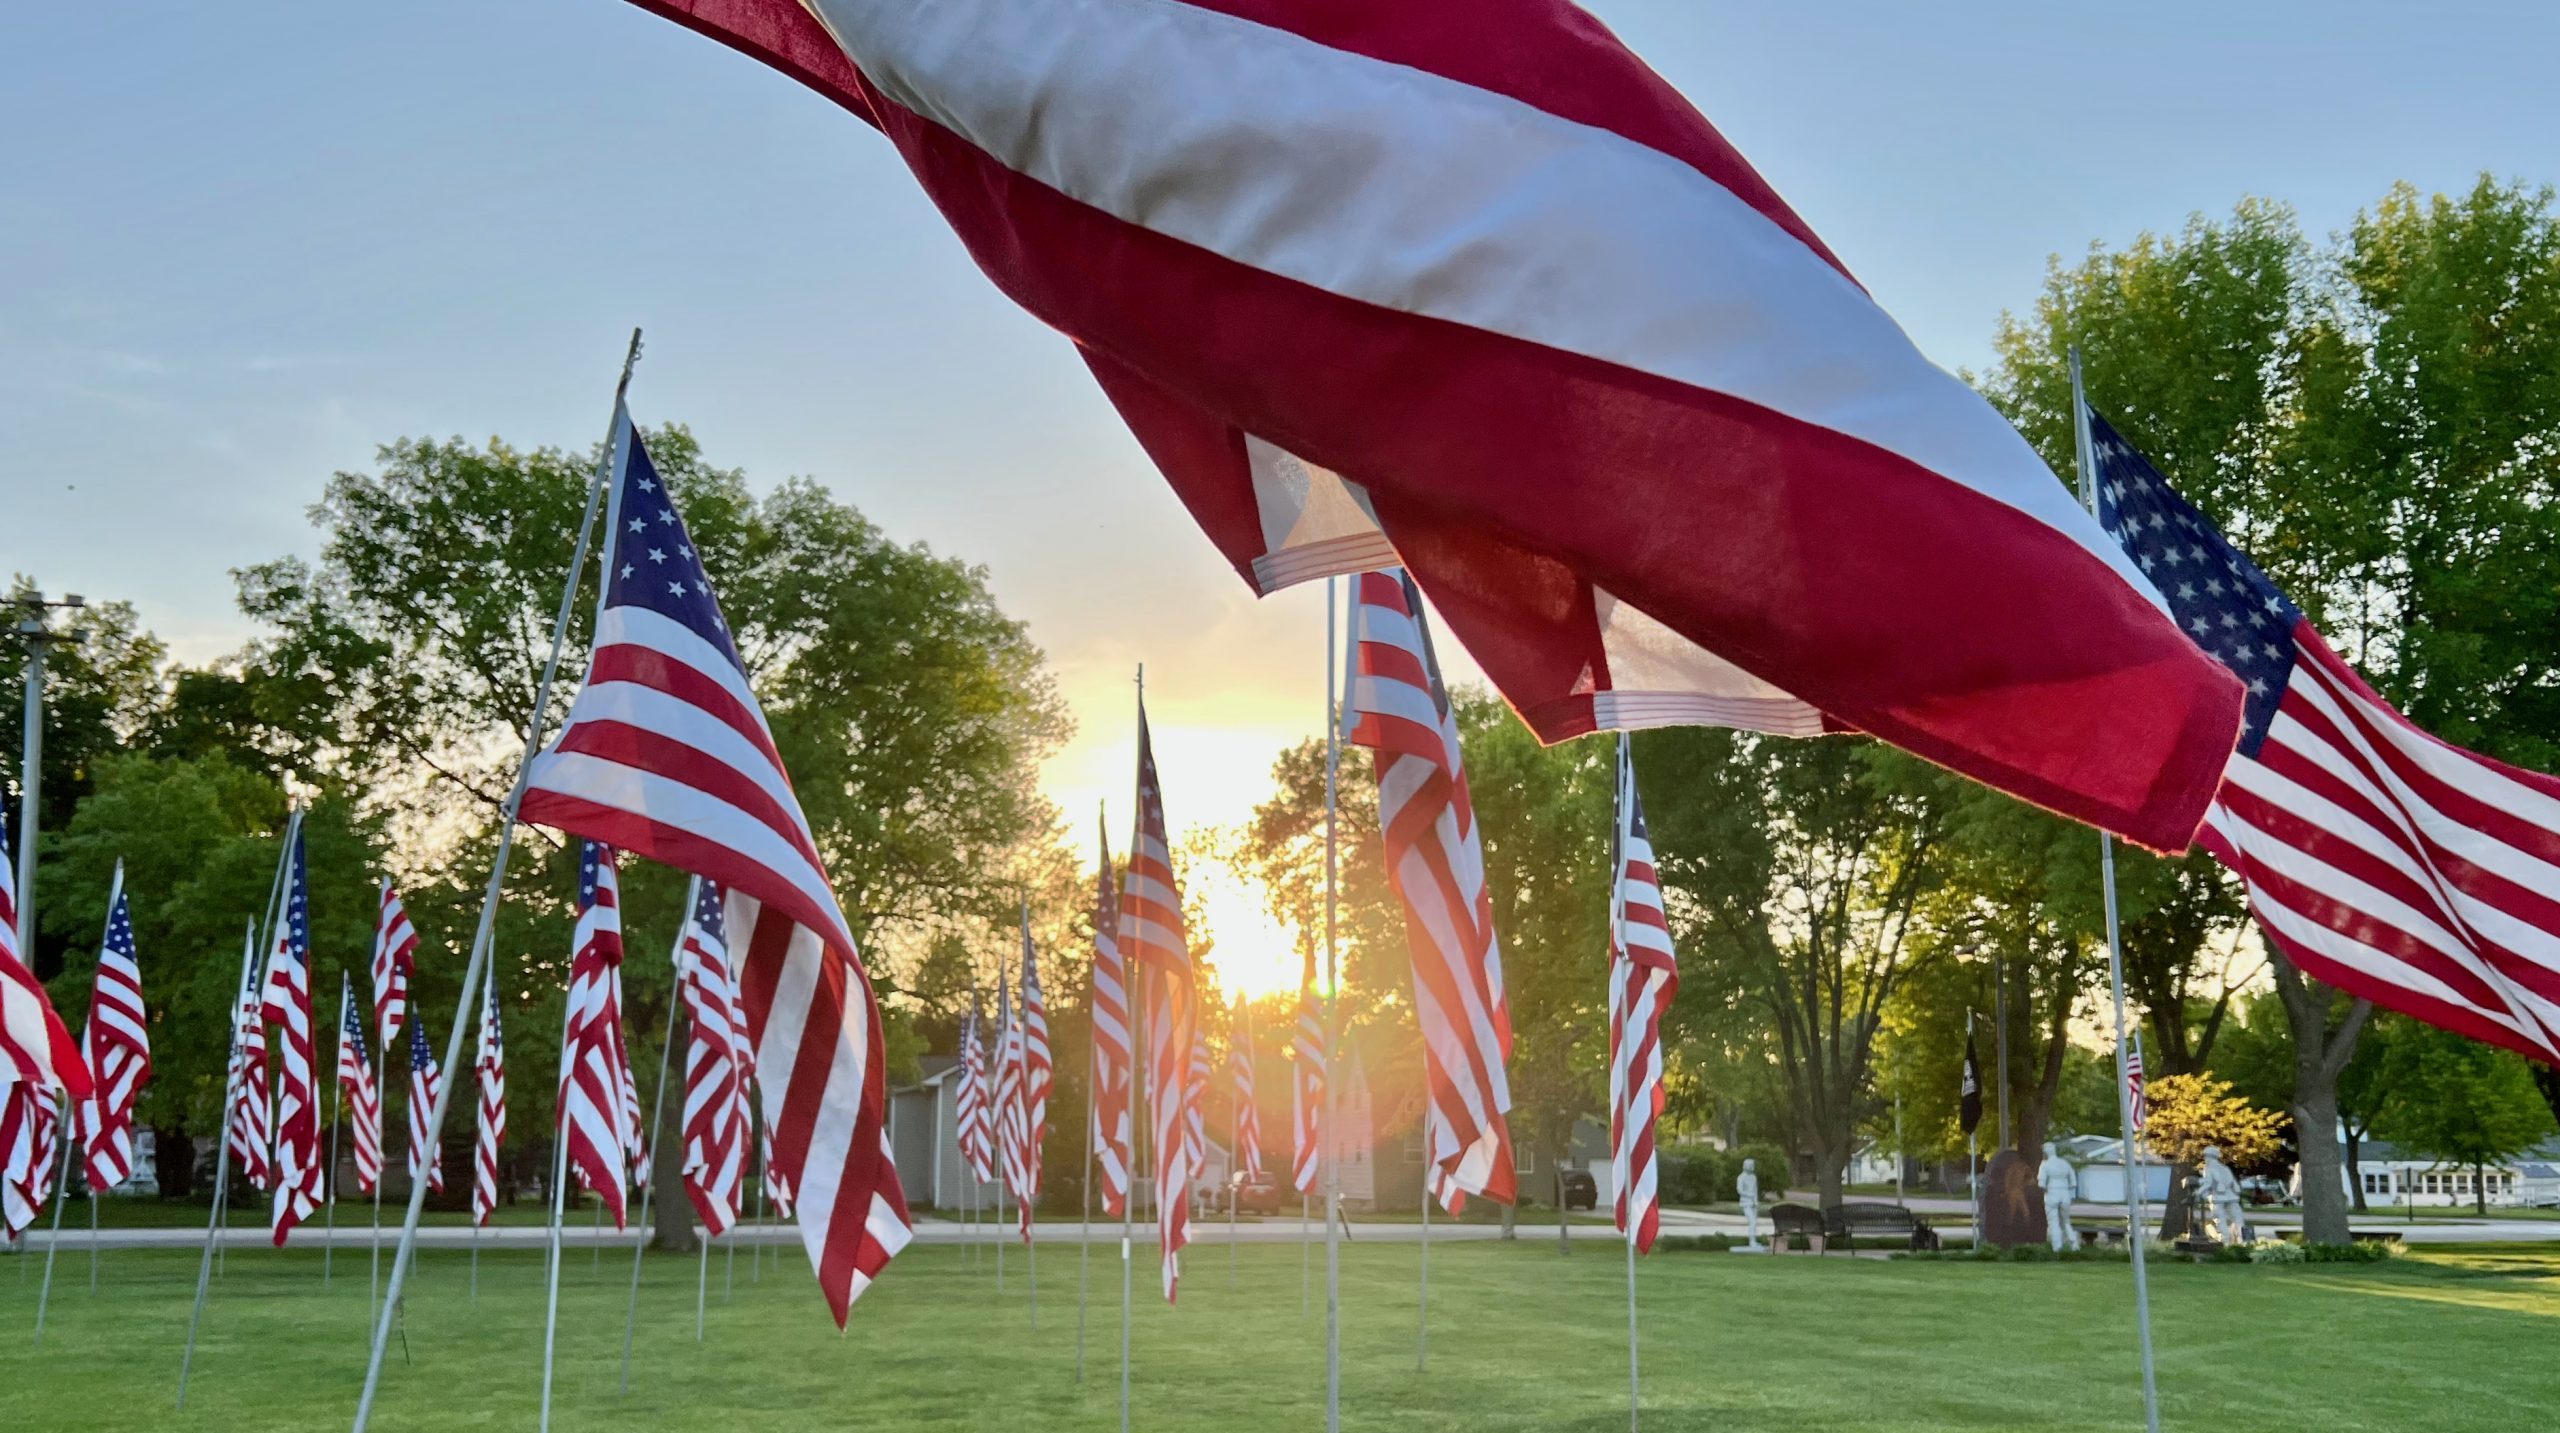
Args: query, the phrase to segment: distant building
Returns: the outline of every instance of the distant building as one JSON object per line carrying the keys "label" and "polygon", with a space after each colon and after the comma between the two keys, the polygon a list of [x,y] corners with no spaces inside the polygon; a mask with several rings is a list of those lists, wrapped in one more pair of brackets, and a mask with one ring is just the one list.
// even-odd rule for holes
{"label": "distant building", "polygon": [[2433,1160],[2381,1140],[2360,1140],[2353,1167],[2342,1167],[2342,1178],[2351,1195],[2360,1187],[2368,1205],[2395,1204],[2407,1207],[2467,1207],[2482,1202],[2492,1207],[2560,1206],[2560,1139],[2547,1141],[2513,1160],[2478,1171]]}

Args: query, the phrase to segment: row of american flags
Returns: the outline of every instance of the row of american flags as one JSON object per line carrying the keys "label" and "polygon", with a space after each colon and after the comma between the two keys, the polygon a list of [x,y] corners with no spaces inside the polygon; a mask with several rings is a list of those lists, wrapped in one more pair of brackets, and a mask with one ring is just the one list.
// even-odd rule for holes
{"label": "row of american flags", "polygon": [[[675,957],[677,998],[688,1018],[679,1171],[694,1211],[716,1233],[737,1220],[746,1171],[761,1166],[777,1204],[794,1210],[821,1286],[838,1319],[912,1231],[885,1139],[879,1013],[703,568],[627,414],[618,418],[605,589],[589,673],[562,733],[533,765],[526,816],[584,838],[558,1113],[573,1175],[617,1214],[651,1168],[623,1023],[619,853],[651,854],[694,877]],[[2560,855],[2560,783],[2451,748],[2401,719],[2328,649],[2302,613],[2117,433],[2092,414],[2100,524],[2161,587],[2183,627],[2248,690],[2244,729],[2203,841],[2241,876],[2268,939],[2308,971],[2388,1006],[2548,1059],[2560,1055],[2560,922],[2538,879]],[[1404,914],[1425,1076],[1424,1138],[1430,1191],[1443,1208],[1514,1197],[1509,1121],[1510,1014],[1459,733],[1414,579],[1392,568],[1355,575],[1342,736],[1372,754],[1387,872]],[[1212,1065],[1144,704],[1138,713],[1136,815],[1126,861],[1115,874],[1105,847],[1094,912],[1092,1152],[1106,1211],[1121,1214],[1139,1170],[1132,1113],[1147,1110],[1164,1296],[1176,1295]],[[78,1148],[94,1188],[130,1174],[132,1105],[151,1068],[140,967],[119,872],[83,1037],[71,1039],[0,922],[0,1053],[9,1060],[0,1177],[13,1232],[41,1206],[60,1149]],[[278,1243],[325,1198],[306,857],[298,824],[288,832],[272,948],[246,953],[227,1085],[226,1140],[241,1171],[270,1194]],[[1663,1065],[1659,1021],[1677,989],[1677,966],[1630,753],[1620,744],[1608,960],[1609,1112],[1617,1222],[1640,1248],[1658,1231],[1653,1164]],[[999,987],[996,1026],[966,1025],[961,1138],[971,1168],[1006,1184],[1029,1236],[1055,1064],[1026,910],[1019,978]],[[426,1118],[445,1077],[407,1005],[418,935],[387,881],[379,890],[369,1009],[342,987],[335,1079],[353,1120],[357,1188],[372,1193],[384,1158],[379,1061],[409,1035],[409,1173],[441,1188],[442,1164]],[[1304,1193],[1321,1185],[1327,1014],[1311,960],[1292,1036],[1290,1182]],[[493,990],[478,1010],[473,1211],[487,1218],[506,1128],[503,1002]],[[1239,1163],[1258,1174],[1263,1155],[1249,1024],[1230,1046]],[[2139,1109],[2141,1061],[2132,1052],[2128,1097]]]}

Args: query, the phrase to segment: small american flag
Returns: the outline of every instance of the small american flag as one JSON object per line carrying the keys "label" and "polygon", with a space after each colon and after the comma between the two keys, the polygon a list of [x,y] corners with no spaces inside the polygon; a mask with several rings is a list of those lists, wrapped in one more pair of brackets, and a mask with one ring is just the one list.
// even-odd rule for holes
{"label": "small american flag", "polygon": [[621,1026],[620,973],[624,950],[619,920],[618,871],[614,853],[597,842],[581,841],[579,889],[557,1105],[560,1137],[566,1138],[568,1165],[583,1186],[597,1194],[619,1229],[625,1222],[626,1178],[633,1156],[625,1141],[640,1131]]}
{"label": "small american flag", "polygon": [[1035,1197],[1041,1186],[1049,1102],[1054,1086],[1054,1061],[1050,1045],[1045,999],[1038,972],[1035,949],[1030,934],[1026,906],[1023,927],[1020,1019],[1022,1031],[1024,1072],[1023,1095],[1027,1133],[1027,1156],[1030,1188]]}
{"label": "small american flag", "polygon": [[714,881],[697,881],[691,914],[679,945],[677,980],[689,1030],[684,1099],[682,1181],[687,1194],[711,1235],[726,1233],[738,1219],[747,1134],[741,1118],[744,1109],[731,1008],[733,991],[720,888]]}
{"label": "small american flag", "polygon": [[[255,983],[257,969],[252,961],[244,976],[235,1023],[230,1086],[233,1098],[225,1129],[232,1165],[251,1186],[263,1190],[270,1187],[271,1108],[269,1101],[268,1040]],[[254,930],[248,936],[254,947]]]}
{"label": "small american flag", "polygon": [[384,1050],[394,1049],[406,1018],[409,981],[420,940],[399,896],[386,877],[379,885],[377,924],[371,959],[371,972],[375,1026]]}
{"label": "small american flag", "polygon": [[364,1033],[364,1022],[342,975],[342,1003],[336,1075],[350,1117],[354,1166],[359,1194],[370,1195],[376,1191],[383,1169],[383,1155],[380,1095]]}
{"label": "small american flag", "polygon": [[2337,656],[2306,616],[2093,410],[2088,414],[2099,520],[2159,589],[2191,641],[2246,684],[2244,726],[2197,841],[2242,877],[2257,919],[2270,941],[2306,973],[2382,1006],[2549,1063],[2560,1059],[2560,902],[2552,897],[2560,848],[2560,780],[2507,766],[2437,739],[2408,722]]}
{"label": "small american flag", "polygon": [[1205,1115],[1205,1103],[1212,1066],[1204,1031],[1195,1024],[1187,1073],[1184,1135],[1185,1153],[1195,1180],[1207,1172],[1207,1149]]}
{"label": "small american flag", "polygon": [[13,1080],[0,1085],[0,1229],[12,1240],[39,1217],[52,1191],[53,1126],[57,1117],[55,1097],[35,1082]]}
{"label": "small american flag", "polygon": [[94,1079],[94,1096],[78,1106],[86,1153],[86,1174],[91,1190],[105,1193],[132,1175],[134,1160],[132,1129],[135,1100],[151,1073],[151,1056],[134,933],[119,860],[113,878],[110,910],[95,975],[93,999],[85,1029],[86,1060]]}
{"label": "small american flag", "polygon": [[407,1022],[410,1038],[410,1072],[408,1110],[409,1142],[405,1165],[406,1173],[413,1182],[424,1177],[433,1191],[444,1191],[441,1152],[431,1120],[444,1083],[441,1069],[429,1044],[422,1017]]}
{"label": "small american flag", "polygon": [[1028,1244],[1032,1236],[1031,1202],[1034,1196],[1034,1154],[1030,1142],[1029,1111],[1026,1089],[1028,1075],[1023,1024],[1010,1006],[1010,986],[1000,985],[998,1018],[999,1038],[994,1102],[997,1152],[1004,1185],[1016,1203],[1020,1237]]}
{"label": "small american flag", "polygon": [[7,859],[6,821],[0,821],[0,1084],[21,1083],[43,1090],[64,1090],[74,1099],[88,1098],[93,1088],[76,1043],[53,1009],[43,986],[35,977],[18,943],[14,863]]}
{"label": "small american flag", "polygon": [[1250,1000],[1239,1002],[1235,1037],[1230,1047],[1230,1067],[1235,1105],[1234,1128],[1238,1169],[1247,1176],[1258,1180],[1264,1172],[1255,1072],[1256,1055],[1252,1033]]}
{"label": "small american flag", "polygon": [[1171,863],[1162,795],[1143,703],[1139,711],[1137,815],[1118,911],[1122,949],[1146,977],[1147,1091],[1154,1149],[1162,1289],[1169,1302],[1177,1296],[1180,1252],[1188,1243],[1190,1187],[1198,1171],[1186,1133],[1194,1106],[1194,1087],[1189,1075],[1198,997],[1180,895]]}
{"label": "small american flag", "polygon": [[527,769],[524,818],[693,871],[725,892],[722,920],[757,1066],[784,1076],[760,1084],[763,1113],[773,1135],[775,1171],[792,1190],[800,1233],[831,1312],[841,1326],[853,1302],[912,1234],[888,1143],[885,1043],[871,984],[697,551],[627,412],[616,409],[602,592],[587,677],[559,738]]}
{"label": "small american flag", "polygon": [[1678,974],[1649,834],[1637,789],[1629,740],[1621,733],[1617,755],[1618,817],[1613,839],[1616,919],[1613,924],[1609,971],[1611,1140],[1616,1223],[1643,1252],[1651,1250],[1659,1233],[1659,1212],[1655,1133],[1664,1100],[1659,1022],[1677,992]]}
{"label": "small american flag", "polygon": [[2129,1112],[2131,1127],[2137,1134],[2143,1131],[2147,1124],[2146,1080],[2139,1031],[2132,1033],[2126,1056],[2127,1108]]}
{"label": "small american flag", "polygon": [[1418,596],[1400,572],[1377,571],[1352,578],[1353,673],[1345,707],[1348,742],[1373,748],[1387,873],[1404,909],[1426,1073],[1426,1162],[1435,1191],[1453,1215],[1468,1193],[1512,1204],[1516,1178],[1506,1116],[1511,1104],[1505,1067],[1513,1039],[1482,854],[1451,705],[1433,656]]}
{"label": "small american flag", "polygon": [[962,1064],[956,1101],[956,1133],[961,1156],[978,1184],[989,1182],[994,1177],[994,1126],[987,1075],[983,1028],[984,1018],[973,993],[973,1008],[963,1019],[960,1034]]}
{"label": "small american flag", "polygon": [[474,1147],[474,1179],[472,1193],[473,1225],[485,1228],[499,1200],[499,1152],[506,1135],[506,1083],[504,1048],[495,972],[483,984],[484,997],[477,1034],[477,1051],[474,1067],[479,1098]]}
{"label": "small american flag", "polygon": [[1092,1084],[1089,1132],[1099,1173],[1105,1215],[1121,1217],[1130,1190],[1131,1146],[1131,1093],[1134,1068],[1128,1018],[1128,983],[1126,963],[1120,949],[1115,875],[1106,830],[1101,833],[1098,884],[1094,915],[1094,961],[1091,974]]}
{"label": "small american flag", "polygon": [[1298,1005],[1294,1049],[1293,1089],[1295,1153],[1291,1183],[1302,1195],[1315,1193],[1321,1176],[1326,1071],[1324,1015],[1320,999],[1314,953],[1307,952]]}
{"label": "small american flag", "polygon": [[319,1102],[310,990],[307,848],[297,820],[289,843],[284,916],[263,989],[264,1022],[277,1031],[280,1060],[276,1108],[272,1240],[280,1248],[296,1225],[319,1207],[323,1194],[322,1152],[319,1143]]}

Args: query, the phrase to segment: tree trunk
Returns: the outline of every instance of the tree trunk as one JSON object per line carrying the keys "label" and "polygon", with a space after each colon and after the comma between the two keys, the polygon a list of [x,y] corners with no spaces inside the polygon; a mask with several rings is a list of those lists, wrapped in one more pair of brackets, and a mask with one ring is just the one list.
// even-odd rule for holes
{"label": "tree trunk", "polygon": [[2474,1165],[2475,1203],[2475,1211],[2478,1215],[2485,1216],[2487,1212],[2485,1192],[2485,1164],[2476,1160]]}
{"label": "tree trunk", "polygon": [[[665,1079],[672,1086],[660,1102],[659,1126],[653,1137],[651,1172],[653,1182],[651,1247],[664,1252],[682,1254],[694,1252],[698,1246],[691,1206],[682,1188],[681,1168],[684,1145],[682,1070],[669,1062]],[[689,1031],[680,1006],[670,1029],[670,1052],[688,1048]],[[677,999],[672,989],[666,998]]]}
{"label": "tree trunk", "polygon": [[2295,1047],[2295,1086],[2292,1111],[2295,1120],[2303,1207],[2303,1239],[2308,1244],[2344,1244],[2351,1241],[2349,1201],[2340,1162],[2337,1084],[2372,1009],[2368,1001],[2351,999],[2333,1027],[2331,1020],[2340,993],[2307,978],[2279,951],[2270,951],[2271,967]]}
{"label": "tree trunk", "polygon": [[2360,1172],[2359,1151],[2363,1132],[2350,1120],[2341,1125],[2344,1137],[2345,1174],[2352,1196],[2352,1207],[2360,1215],[2369,1211],[2368,1202]]}
{"label": "tree trunk", "polygon": [[2187,1235],[2193,1215],[2189,1190],[2198,1166],[2190,1161],[2179,1161],[2172,1164],[2169,1191],[2163,1202],[2159,1232],[2163,1240],[2174,1241]]}
{"label": "tree trunk", "polygon": [[1563,1160],[1557,1159],[1553,1166],[1557,1232],[1560,1255],[1570,1255],[1570,1246],[1568,1202],[1565,1185]]}
{"label": "tree trunk", "polygon": [[1849,1154],[1848,1143],[1845,1139],[1836,1144],[1826,1141],[1817,1144],[1815,1179],[1818,1206],[1826,1209],[1843,1203],[1845,1165]]}
{"label": "tree trunk", "polygon": [[196,1154],[194,1141],[187,1133],[175,1127],[154,1125],[155,1159],[161,1199],[185,1199],[192,1195],[196,1183],[194,1166]]}

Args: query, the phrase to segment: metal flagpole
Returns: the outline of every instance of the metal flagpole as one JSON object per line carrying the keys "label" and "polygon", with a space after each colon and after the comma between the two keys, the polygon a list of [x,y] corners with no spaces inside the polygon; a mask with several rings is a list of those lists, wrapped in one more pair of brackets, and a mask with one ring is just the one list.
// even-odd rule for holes
{"label": "metal flagpole", "polygon": [[[567,1186],[567,1142],[564,1131],[565,1113],[559,1095],[565,1095],[567,1084],[565,1077],[555,1088],[554,1155],[546,1229],[546,1318],[543,1367],[538,1428],[547,1432],[552,1402],[561,1265],[565,1258],[562,1238]],[[479,1222],[475,1214],[472,1223],[472,1289],[475,1304],[480,1236]],[[560,1047],[565,1053],[567,1036],[574,1013],[573,1003],[564,997],[563,1028]]]}
{"label": "metal flagpole", "polygon": [[593,1209],[591,1220],[591,1269],[600,1273],[603,1242],[601,1231],[602,1204],[600,1198]]}
{"label": "metal flagpole", "polygon": [[481,1229],[475,1216],[470,1223],[471,1246],[470,1251],[469,1298],[470,1303],[476,1306]]}
{"label": "metal flagpole", "polygon": [[2013,1148],[2009,1106],[2008,1055],[2008,1021],[2006,1013],[2005,961],[1995,952],[1993,959],[1995,991],[1995,1041],[1997,1076],[1998,1146],[2002,1150]]}
{"label": "metal flagpole", "polygon": [[[763,1226],[767,1190],[770,1180],[769,1161],[766,1156],[767,1139],[760,1133],[766,1129],[760,1097],[750,1100],[750,1135],[755,1137],[756,1181],[754,1192],[755,1202],[753,1228]],[[751,1283],[760,1282],[762,1242],[760,1238],[751,1241]]]}
{"label": "metal flagpole", "polygon": [[1419,1261],[1416,1369],[1420,1371],[1427,1365],[1428,1323],[1428,1268],[1430,1245],[1432,1190],[1432,1165],[1429,1153],[1429,1134],[1425,1134],[1425,1154],[1421,1170],[1422,1189],[1420,1257]]}
{"label": "metal flagpole", "polygon": [[696,1340],[700,1344],[704,1338],[707,1285],[708,1257],[713,1236],[706,1225],[703,1238],[699,1246],[700,1256],[698,1263]]}
{"label": "metal flagpole", "polygon": [[[1023,1026],[1020,1077],[1017,1084],[1017,1098],[1022,1107],[1025,1142],[1023,1156],[1028,1185],[1019,1210],[1026,1247],[1026,1275],[1030,1328],[1038,1329],[1037,1278],[1037,1206],[1039,1155],[1038,1132],[1031,1127],[1029,1106],[1031,1098],[1028,1059],[1028,1010],[1023,1008],[1016,1013]],[[1021,917],[1026,961],[1032,960],[1027,895],[1022,900]]]}
{"label": "metal flagpole", "polygon": [[[1088,1062],[1086,1091],[1088,1114],[1088,1132],[1086,1156],[1080,1177],[1082,1188],[1082,1209],[1080,1217],[1080,1237],[1075,1381],[1081,1385],[1084,1375],[1093,1179],[1098,1166],[1099,1125],[1096,1098],[1096,1073],[1094,1003],[1090,981],[1088,991]],[[1107,812],[1102,820],[1107,831]]]}
{"label": "metal flagpole", "polygon": [[[387,1172],[387,1140],[383,1129],[381,1111],[385,1104],[384,1080],[387,1076],[391,1039],[386,1019],[377,1022],[377,1050],[375,1054],[376,1142],[383,1152],[376,1172],[371,1204],[370,1263],[371,1284],[368,1309],[368,1326],[378,1314],[380,1289],[380,1248],[382,1188]],[[388,903],[389,881],[386,875],[379,882],[376,901],[377,923],[379,928],[381,907]],[[382,938],[378,927],[376,939]],[[388,985],[387,971],[383,981]]]}
{"label": "metal flagpole", "polygon": [[[1631,958],[1626,938],[1624,888],[1620,875],[1629,828],[1628,799],[1632,784],[1631,738],[1622,730],[1617,736],[1611,872],[1611,923],[1612,961]],[[1640,1218],[1628,1190],[1616,1191],[1624,1216],[1631,1433],[1639,1426],[1640,1389],[1636,1254]],[[1637,977],[1631,963],[1623,972],[1629,985]],[[1632,1159],[1627,1160],[1625,1173],[1629,1182],[1635,1177]],[[1563,1215],[1561,1183],[1559,1187],[1559,1214]],[[1631,1067],[1627,1082],[1632,1086],[1634,1075]],[[1613,1157],[1624,1151],[1613,1150]]]}
{"label": "metal flagpole", "polygon": [[[1968,1187],[1971,1206],[1970,1214],[1975,1252],[1980,1253],[1986,1245],[1982,1222],[1980,1181],[1978,1151],[1978,1114],[1976,1128],[1967,1131],[1968,1151]],[[1975,1024],[1975,1011],[1969,1006],[1966,1012],[1966,1028],[1969,1053],[1972,1048]],[[1973,1061],[1968,1053],[1968,1063]]]}
{"label": "metal flagpole", "polygon": [[[551,693],[596,524],[616,462],[628,383],[640,352],[641,330],[634,328],[617,385],[606,440],[593,479],[556,614],[550,643],[527,724],[523,757],[501,812],[497,850],[465,971],[443,1067],[449,1073],[459,1068],[465,1030],[490,959],[495,918],[532,758],[538,753]],[[391,1272],[386,1305],[375,1325],[364,1383],[352,1425],[353,1433],[363,1433],[369,1422],[395,1312],[399,1306],[423,1210],[427,1181],[413,1181]],[[430,1112],[429,1139],[439,1138],[459,1080],[447,1075]]]}
{"label": "metal flagpole", "polygon": [[58,1250],[62,1209],[70,1194],[73,1165],[84,1161],[75,1159],[78,1131],[71,1099],[66,1089],[57,1097],[58,1117],[56,1144],[60,1175],[53,1203],[51,1230],[48,1241],[44,1276],[38,1302],[34,1334],[34,1348],[41,1348],[55,1261]]}
{"label": "metal flagpole", "polygon": [[1301,1314],[1302,1318],[1309,1312],[1311,1304],[1311,1268],[1312,1234],[1311,1199],[1302,1190],[1301,1232],[1302,1262]]}
{"label": "metal flagpole", "polygon": [[[642,1264],[651,1229],[650,1221],[655,1185],[659,1180],[666,1152],[662,1149],[651,1162],[650,1179],[642,1185],[639,1217],[634,1226],[634,1254],[627,1310],[619,1395],[627,1395]],[[671,987],[662,1045],[661,1067],[653,1098],[651,1120],[646,1137],[652,1141],[658,1138],[676,1023],[678,1001],[676,991]],[[683,910],[690,914],[697,896],[693,878],[689,883]],[[680,922],[675,949],[681,949],[682,927]]]}
{"label": "metal flagpole", "polygon": [[[1004,1229],[1007,1190],[1005,1172],[1001,1164],[1000,1137],[993,1233],[995,1237],[995,1286],[998,1293],[1003,1291],[1006,1245],[1007,1241]],[[999,1061],[1003,1058],[1000,1045]]]}
{"label": "metal flagpole", "polygon": [[[2148,1433],[2158,1433],[2160,1422],[2145,1259],[2146,1233],[2142,1226],[2138,1200],[2132,1117],[2127,1088],[2126,999],[2123,973],[2112,836],[2101,831],[2102,874],[2107,932],[2109,974],[2115,1035],[2116,1092],[2119,1106],[2121,1147],[2126,1174],[2125,1199],[2135,1289],[2141,1372]],[[2097,507],[2094,457],[2078,347],[2069,350],[2076,455],[2082,500],[2094,515]]]}
{"label": "metal flagpole", "polygon": [[1336,657],[1339,578],[1326,578],[1327,749],[1325,831],[1326,895],[1325,938],[1327,965],[1326,1001],[1325,1106],[1318,1150],[1323,1169],[1327,1207],[1325,1242],[1327,1260],[1326,1401],[1326,1433],[1340,1433],[1340,1267],[1341,1202],[1338,1138],[1339,1089],[1343,1078],[1340,966],[1337,939],[1338,911],[1338,776],[1340,761],[1340,701],[1336,661],[1348,664],[1348,654]]}
{"label": "metal flagpole", "polygon": [[[326,1193],[324,1223],[324,1289],[331,1285],[334,1257],[334,1216],[338,1190],[337,1172],[340,1134],[344,1113],[344,1084],[336,1077],[333,1065],[331,1077],[333,1086],[333,1114],[330,1131],[330,1150],[325,1186]],[[341,1019],[338,1023],[338,1039],[343,1042],[346,1023],[351,1007],[351,984],[347,973],[342,969]]]}
{"label": "metal flagpole", "polygon": [[[238,1036],[238,1005],[236,1000],[231,1010],[232,1030],[220,1119],[213,1199],[188,1337],[182,1362],[176,1405],[182,1410],[197,1332],[209,1288],[216,1246],[221,1242],[221,1232],[226,1213],[230,1139],[228,1128],[233,1094],[243,1061]],[[255,966],[254,923],[245,923],[241,986],[245,990]]]}
{"label": "metal flagpole", "polygon": [[[380,1289],[380,1241],[381,1223],[380,1216],[384,1171],[377,1171],[372,1200],[371,1256],[372,1276],[369,1297],[368,1325],[378,1312]],[[380,1099],[379,1081],[377,1077],[377,1103]]]}
{"label": "metal flagpole", "polygon": [[[1230,1238],[1230,1290],[1234,1290],[1237,1283],[1237,1241],[1242,1170],[1240,1164],[1241,1144],[1242,1089],[1238,1086],[1231,1089],[1231,1125],[1228,1191]],[[1240,1018],[1249,1020],[1249,1000],[1241,1002]],[[1231,1080],[1235,1055],[1231,1048],[1230,1054]]]}
{"label": "metal flagpole", "polygon": [[[33,966],[34,904],[42,734],[42,692],[45,649],[50,636],[43,619],[47,604],[40,594],[30,594],[24,601],[19,630],[27,645],[22,722],[21,796],[16,890],[18,947]],[[59,1144],[67,1153],[73,1127],[67,1094],[61,1101]],[[54,1244],[58,1244],[60,1201],[57,1197],[55,1212],[55,1240],[48,1245],[46,1291],[49,1296]],[[35,1342],[40,1348],[45,1300],[40,1296]],[[75,596],[66,605],[81,605]]]}
{"label": "metal flagpole", "polygon": [[[1142,1162],[1149,1150],[1146,1104],[1149,1064],[1143,1033],[1144,1011],[1143,980],[1136,961],[1123,951],[1124,991],[1131,1051],[1131,1115],[1132,1137],[1121,1244],[1122,1294],[1120,1393],[1120,1431],[1130,1433],[1131,1351],[1133,1317],[1134,1213],[1142,1185]],[[1142,784],[1133,804],[1133,835],[1127,859],[1135,861],[1138,833],[1143,831],[1145,804]],[[1143,663],[1136,670],[1138,732],[1144,733]]]}

